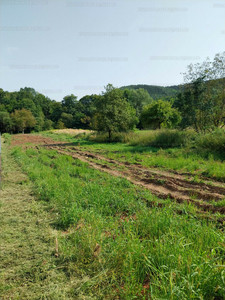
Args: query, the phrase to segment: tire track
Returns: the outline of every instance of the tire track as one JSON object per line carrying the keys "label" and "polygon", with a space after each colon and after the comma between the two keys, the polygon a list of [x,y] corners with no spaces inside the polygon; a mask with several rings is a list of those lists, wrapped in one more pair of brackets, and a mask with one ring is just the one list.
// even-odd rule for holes
{"label": "tire track", "polygon": [[[139,164],[131,164],[128,162],[123,162],[110,159],[100,155],[81,150],[77,147],[71,147],[69,148],[65,145],[44,145],[44,147],[53,150],[57,150],[58,153],[68,155],[76,159],[78,159],[89,164],[89,166],[98,170],[106,172],[114,176],[125,178],[134,184],[144,187],[160,198],[167,199],[168,197],[175,200],[179,203],[188,202],[194,203],[199,208],[203,211],[219,212],[225,215],[225,207],[216,207],[207,202],[214,200],[216,202],[225,199],[225,187],[217,186],[213,185],[208,182],[202,183],[198,183],[187,180],[183,175],[146,168]],[[219,185],[222,183],[213,182]]]}

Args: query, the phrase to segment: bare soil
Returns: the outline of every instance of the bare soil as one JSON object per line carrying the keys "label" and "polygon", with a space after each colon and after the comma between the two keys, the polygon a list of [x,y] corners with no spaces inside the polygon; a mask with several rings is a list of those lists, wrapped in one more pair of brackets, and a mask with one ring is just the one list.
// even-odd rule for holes
{"label": "bare soil", "polygon": [[218,207],[209,202],[213,201],[217,202],[225,199],[225,185],[220,182],[205,179],[200,183],[194,182],[192,174],[183,174],[175,173],[172,171],[164,171],[154,168],[147,168],[138,163],[132,164],[128,162],[123,162],[108,158],[100,154],[83,151],[79,146],[75,146],[64,142],[56,142],[46,137],[27,135],[19,135],[14,137],[12,142],[12,146],[17,145],[21,145],[25,146],[26,143],[30,143],[43,146],[48,149],[52,149],[57,150],[57,153],[69,155],[75,159],[78,159],[89,164],[89,166],[98,170],[106,172],[114,176],[119,176],[125,178],[134,184],[141,186],[149,190],[154,194],[163,199],[167,199],[168,198],[176,200],[178,203],[189,202],[193,203],[202,211],[218,212],[225,215],[225,207]]}
{"label": "bare soil", "polygon": [[11,147],[18,146],[24,145],[22,146],[24,146],[29,143],[37,145],[40,144],[53,144],[57,143],[53,140],[49,138],[46,138],[41,136],[29,134],[17,134],[19,135],[14,135],[11,143]]}

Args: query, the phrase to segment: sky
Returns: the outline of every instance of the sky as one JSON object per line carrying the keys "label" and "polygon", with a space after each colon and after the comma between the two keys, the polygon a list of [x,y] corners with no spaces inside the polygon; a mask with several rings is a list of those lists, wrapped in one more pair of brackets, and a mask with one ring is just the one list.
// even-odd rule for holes
{"label": "sky", "polygon": [[188,65],[192,64],[201,63],[208,57],[212,60],[216,54],[225,51],[225,0],[108,0],[6,0],[0,0],[0,87],[5,91],[17,91],[25,87],[30,87],[56,101],[62,101],[64,96],[74,94],[79,99],[86,95],[100,94],[109,82],[116,87],[137,84],[168,86],[181,84]]}

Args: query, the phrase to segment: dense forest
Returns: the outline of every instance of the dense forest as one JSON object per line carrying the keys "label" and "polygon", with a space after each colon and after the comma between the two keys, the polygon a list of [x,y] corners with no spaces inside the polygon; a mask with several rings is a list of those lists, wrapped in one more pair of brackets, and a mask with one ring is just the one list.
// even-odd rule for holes
{"label": "dense forest", "polygon": [[111,132],[126,131],[136,127],[140,129],[146,128],[159,129],[163,127],[173,128],[177,126],[182,129],[188,128],[192,128],[199,132],[211,131],[217,128],[222,128],[225,124],[225,52],[216,54],[212,62],[207,59],[201,64],[189,65],[186,73],[184,73],[184,82],[181,86],[165,87],[146,85],[133,85],[119,88],[115,88],[112,84],[108,84],[100,95],[93,94],[84,96],[78,101],[77,97],[73,94],[65,96],[60,103],[51,99],[29,87],[22,88],[17,92],[10,92],[0,89],[0,133],[7,132],[11,133],[39,131],[54,129],[73,128],[91,129],[108,132],[110,140]]}
{"label": "dense forest", "polygon": [[[42,94],[35,91],[35,89],[27,87],[21,89],[17,92],[11,92],[0,90],[0,132],[20,132],[24,130],[26,132],[46,130],[54,128],[58,129],[65,128],[80,128],[85,129],[90,128],[90,125],[94,112],[96,112],[98,99],[103,100],[104,94],[98,95],[94,94],[84,96],[78,101],[76,96],[72,94],[64,97],[61,102],[58,102],[49,98]],[[153,102],[153,99],[145,89],[140,88],[138,89],[116,89],[119,94],[119,97],[125,99],[135,109],[137,118],[140,118],[141,113],[144,106]],[[29,122],[20,123],[21,118]]]}

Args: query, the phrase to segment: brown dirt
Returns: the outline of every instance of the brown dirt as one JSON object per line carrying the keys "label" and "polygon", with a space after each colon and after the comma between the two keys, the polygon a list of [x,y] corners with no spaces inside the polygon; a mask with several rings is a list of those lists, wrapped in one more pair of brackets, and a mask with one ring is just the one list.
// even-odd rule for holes
{"label": "brown dirt", "polygon": [[179,174],[167,171],[163,171],[155,168],[147,168],[139,164],[131,164],[128,162],[123,162],[107,158],[102,155],[81,150],[81,147],[75,147],[70,144],[62,142],[56,142],[50,139],[35,135],[18,135],[12,140],[12,145],[24,145],[24,143],[29,143],[42,145],[48,149],[55,149],[59,153],[69,155],[75,159],[78,159],[89,164],[89,166],[98,170],[106,172],[112,175],[125,178],[134,184],[141,186],[149,190],[154,194],[163,199],[167,199],[168,197],[175,200],[179,203],[188,202],[194,203],[201,211],[219,212],[225,215],[225,207],[215,207],[209,202],[213,200],[217,202],[225,199],[225,185],[219,182],[206,180],[201,183],[192,182],[193,178],[191,174],[187,175]]}
{"label": "brown dirt", "polygon": [[27,134],[20,134],[13,136],[13,138],[11,143],[11,147],[17,146],[21,146],[21,145],[25,146],[25,144],[31,143],[35,145],[44,144],[53,144],[57,143],[53,140],[52,139],[37,135]]}

